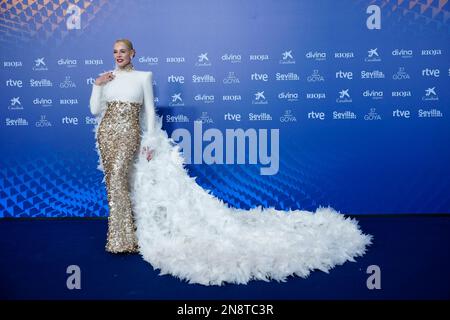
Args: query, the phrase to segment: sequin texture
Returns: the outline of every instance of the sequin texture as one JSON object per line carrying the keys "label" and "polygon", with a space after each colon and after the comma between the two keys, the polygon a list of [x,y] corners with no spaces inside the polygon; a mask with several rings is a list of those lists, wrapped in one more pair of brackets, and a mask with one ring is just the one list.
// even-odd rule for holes
{"label": "sequin texture", "polygon": [[138,247],[136,235],[136,228],[130,195],[129,176],[130,166],[139,147],[140,143],[140,134],[139,115],[142,104],[135,102],[116,101],[107,101],[107,107],[103,118],[98,128],[97,139],[105,175],[108,203],[109,209],[106,251],[114,253],[125,252],[138,252]]}

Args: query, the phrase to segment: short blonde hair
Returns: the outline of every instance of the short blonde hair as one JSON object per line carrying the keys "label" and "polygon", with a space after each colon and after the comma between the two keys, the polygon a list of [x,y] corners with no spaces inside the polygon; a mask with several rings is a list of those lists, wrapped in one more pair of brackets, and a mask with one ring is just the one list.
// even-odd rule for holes
{"label": "short blonde hair", "polygon": [[133,45],[131,41],[127,39],[118,39],[114,42],[116,43],[120,42],[124,43],[127,47],[128,49],[133,51],[133,53],[132,57],[134,57],[136,53],[135,48],[134,50]]}

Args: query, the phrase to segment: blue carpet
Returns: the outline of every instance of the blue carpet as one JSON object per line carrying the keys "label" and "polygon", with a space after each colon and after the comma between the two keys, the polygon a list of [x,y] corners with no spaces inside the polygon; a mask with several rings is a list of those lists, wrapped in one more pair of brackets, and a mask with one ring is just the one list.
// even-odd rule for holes
{"label": "blue carpet", "polygon": [[[410,216],[361,216],[357,217],[364,232],[374,235],[374,243],[365,256],[336,267],[328,274],[318,271],[314,272],[307,278],[290,277],[285,283],[253,281],[246,285],[205,286],[189,284],[169,275],[159,276],[159,270],[155,270],[137,254],[114,255],[104,251],[107,223],[106,219],[72,219],[50,220],[0,219],[0,299],[14,300],[19,299],[154,299],[162,300],[257,299],[277,300],[282,299],[294,300],[301,299],[377,299],[450,299],[450,216]],[[66,270],[69,265],[78,265],[81,270],[81,290],[69,290],[66,286],[67,275]],[[367,269],[371,265],[378,265],[381,270],[381,289],[369,290],[366,285]]]}

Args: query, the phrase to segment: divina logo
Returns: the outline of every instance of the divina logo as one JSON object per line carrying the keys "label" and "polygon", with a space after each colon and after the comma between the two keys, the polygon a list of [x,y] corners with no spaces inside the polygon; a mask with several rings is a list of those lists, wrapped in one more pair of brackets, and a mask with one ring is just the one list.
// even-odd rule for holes
{"label": "divina logo", "polygon": [[400,49],[396,49],[392,51],[392,55],[397,57],[406,58],[412,58],[413,56],[413,52],[412,50]]}
{"label": "divina logo", "polygon": [[383,97],[383,91],[367,90],[362,93],[363,97],[368,97],[373,99],[375,100],[384,98]]}
{"label": "divina logo", "polygon": [[33,101],[33,105],[36,105],[44,107],[48,107],[52,106],[52,99],[36,98]]}
{"label": "divina logo", "polygon": [[278,99],[282,100],[286,100],[290,102],[294,102],[298,101],[299,97],[299,95],[298,93],[282,92],[278,94]]}
{"label": "divina logo", "polygon": [[224,54],[223,56],[222,54],[221,60],[225,62],[236,63],[241,63],[242,59],[241,55],[239,54]]}
{"label": "divina logo", "polygon": [[209,103],[213,103],[214,101],[214,95],[198,94],[194,97],[194,101],[199,102],[203,102],[208,104]]}
{"label": "divina logo", "polygon": [[318,61],[322,61],[326,60],[326,53],[324,52],[320,52],[314,51],[316,52],[309,51],[311,52],[306,53],[305,56],[308,59],[312,59]]}
{"label": "divina logo", "polygon": [[261,129],[249,128],[245,129],[239,128],[225,129],[225,133],[216,128],[210,128],[203,130],[204,121],[200,120],[194,121],[193,137],[188,129],[182,128],[178,128],[173,131],[171,137],[182,150],[185,159],[187,164],[238,164],[258,164],[261,175],[275,175],[279,169],[279,129]]}
{"label": "divina logo", "polygon": [[78,66],[77,65],[77,60],[75,59],[64,59],[62,58],[58,60],[57,63],[60,66],[65,66],[70,68]]}
{"label": "divina logo", "polygon": [[157,65],[159,63],[159,59],[158,57],[142,56],[138,59],[139,63],[141,63],[149,65]]}

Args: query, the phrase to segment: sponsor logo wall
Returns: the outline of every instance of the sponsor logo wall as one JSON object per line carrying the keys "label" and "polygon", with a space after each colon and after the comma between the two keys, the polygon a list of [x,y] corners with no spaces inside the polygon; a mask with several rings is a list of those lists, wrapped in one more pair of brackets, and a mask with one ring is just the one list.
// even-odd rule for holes
{"label": "sponsor logo wall", "polygon": [[[138,50],[133,62],[136,69],[154,71],[155,105],[167,131],[181,146],[191,175],[199,177],[197,182],[234,206],[248,208],[259,205],[288,209],[314,210],[318,205],[331,205],[353,214],[382,213],[441,213],[450,211],[450,201],[444,193],[450,176],[449,161],[450,55],[448,19],[434,20],[446,27],[427,28],[419,21],[407,23],[394,14],[386,15],[389,8],[362,1],[357,4],[338,5],[329,0],[325,9],[318,3],[307,5],[289,1],[276,4],[269,1],[245,4],[240,14],[231,14],[238,0],[222,2],[223,12],[213,13],[214,5],[200,0],[201,6],[188,7],[175,2],[159,3],[154,13],[151,4],[131,8],[127,23],[139,26],[138,30],[130,27],[130,38]],[[96,165],[93,130],[97,120],[89,112],[88,103],[92,85],[98,74],[113,68],[112,43],[124,33],[112,24],[105,24],[101,19],[120,9],[114,0],[108,10],[104,8],[86,25],[87,13],[79,15],[80,29],[66,31],[78,36],[55,41],[56,35],[27,41],[19,36],[14,43],[3,37],[11,50],[1,50],[1,116],[3,192],[0,217],[59,216],[107,216],[106,197]],[[177,19],[173,26],[164,27],[163,9],[170,10]],[[447,5],[434,8],[448,14]],[[207,136],[212,136],[221,143],[212,144]],[[193,10],[190,18],[183,15],[184,10]],[[254,15],[263,21],[258,28]],[[47,172],[49,182],[43,184]]]}

